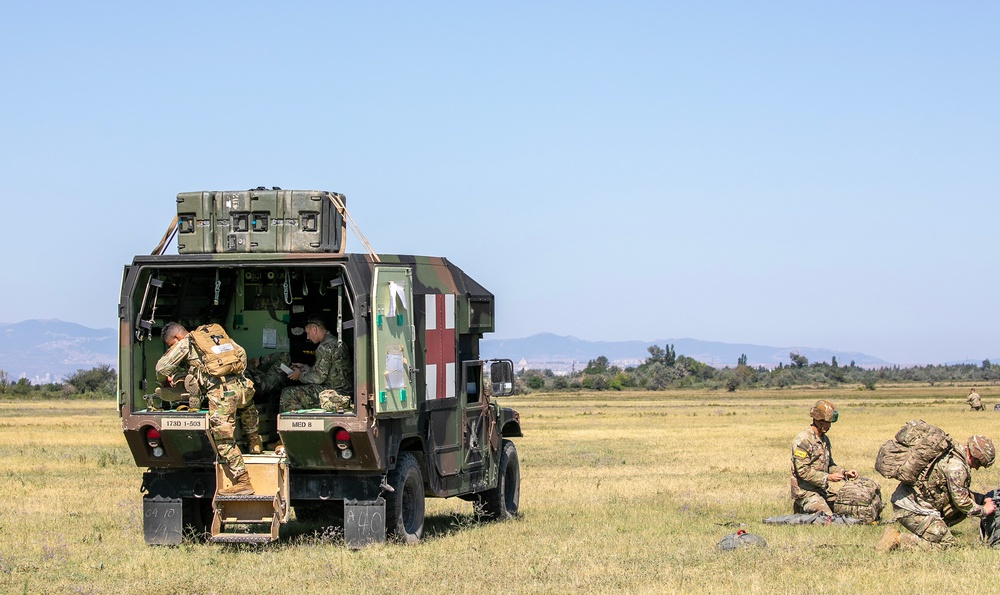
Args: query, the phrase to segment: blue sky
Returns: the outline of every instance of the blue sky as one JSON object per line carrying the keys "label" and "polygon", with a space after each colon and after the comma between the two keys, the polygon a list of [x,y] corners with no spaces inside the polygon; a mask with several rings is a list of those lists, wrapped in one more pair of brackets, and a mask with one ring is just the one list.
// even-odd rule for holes
{"label": "blue sky", "polygon": [[115,326],[121,268],[135,254],[150,252],[172,219],[176,192],[273,186],[331,190],[347,194],[349,210],[377,252],[445,255],[497,295],[497,339],[550,332],[592,340],[651,340],[675,338],[861,351],[902,365],[1000,357],[995,234],[1000,196],[1000,38],[996,33],[1000,7],[989,3],[863,2],[519,2],[79,3],[8,3],[1,23],[0,168],[5,186],[0,255],[7,282],[0,298],[0,322],[53,317],[101,328]]}

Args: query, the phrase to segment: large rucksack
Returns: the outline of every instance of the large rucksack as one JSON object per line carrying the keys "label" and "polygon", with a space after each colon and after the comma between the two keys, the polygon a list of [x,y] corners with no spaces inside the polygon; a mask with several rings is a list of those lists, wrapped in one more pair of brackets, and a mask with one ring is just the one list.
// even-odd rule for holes
{"label": "large rucksack", "polygon": [[880,486],[872,479],[860,477],[853,480],[847,480],[836,495],[832,510],[836,514],[842,515],[859,519],[866,523],[872,524],[877,522],[884,507]]}
{"label": "large rucksack", "polygon": [[919,480],[935,461],[954,448],[954,444],[950,436],[940,429],[921,420],[914,420],[906,423],[897,433],[894,439],[887,440],[879,449],[875,463],[875,470],[886,478],[896,479],[911,486]]}
{"label": "large rucksack", "polygon": [[205,369],[210,375],[218,377],[242,374],[245,370],[245,361],[239,357],[236,345],[230,338],[221,325],[213,323],[200,326],[190,333],[191,342],[201,358]]}

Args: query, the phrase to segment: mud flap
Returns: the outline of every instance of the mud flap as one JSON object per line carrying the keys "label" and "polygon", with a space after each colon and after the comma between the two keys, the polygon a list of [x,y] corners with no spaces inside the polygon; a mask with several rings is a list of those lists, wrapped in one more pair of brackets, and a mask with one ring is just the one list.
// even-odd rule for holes
{"label": "mud flap", "polygon": [[344,537],[346,546],[353,549],[358,549],[372,543],[378,543],[386,541],[385,512],[385,500],[380,497],[372,501],[350,500],[344,500]]}
{"label": "mud flap", "polygon": [[182,542],[184,526],[182,508],[182,499],[156,496],[143,498],[143,528],[145,545],[178,545]]}

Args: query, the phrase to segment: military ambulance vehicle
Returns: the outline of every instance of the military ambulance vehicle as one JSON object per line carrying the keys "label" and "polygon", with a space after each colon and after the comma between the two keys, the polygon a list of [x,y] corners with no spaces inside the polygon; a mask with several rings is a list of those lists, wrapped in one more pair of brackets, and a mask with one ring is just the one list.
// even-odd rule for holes
{"label": "military ambulance vehicle", "polygon": [[[423,534],[425,497],[457,497],[473,502],[479,516],[508,519],[518,512],[520,479],[517,452],[509,438],[522,436],[518,412],[499,405],[494,397],[512,394],[514,369],[510,360],[482,360],[478,344],[483,335],[494,330],[494,296],[446,258],[344,253],[347,213],[343,194],[258,188],[250,191],[190,192],[177,195],[177,219],[151,256],[137,256],[125,267],[120,298],[119,406],[124,436],[138,466],[146,468],[142,482],[145,543],[177,544],[187,535],[206,535],[213,542],[264,543],[278,539],[280,526],[291,519],[338,519],[343,524],[345,540],[351,547],[392,537],[405,542],[417,542]],[[159,333],[166,322],[179,322],[189,329],[216,322],[253,358],[287,352],[289,361],[310,364],[314,348],[303,332],[307,317],[319,315],[346,349],[352,370],[350,403],[336,410],[279,411],[280,390],[258,386],[253,401],[259,412],[264,453],[251,455],[238,421],[236,434],[255,493],[248,496],[218,495],[232,480],[218,463],[205,399],[194,405],[188,394],[159,388],[154,367],[165,349]],[[178,254],[164,253],[176,237]]]}

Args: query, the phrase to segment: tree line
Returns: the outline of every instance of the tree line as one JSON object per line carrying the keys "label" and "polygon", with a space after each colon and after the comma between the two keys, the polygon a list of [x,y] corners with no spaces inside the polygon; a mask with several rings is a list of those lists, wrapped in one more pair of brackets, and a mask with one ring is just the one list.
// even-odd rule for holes
{"label": "tree line", "polygon": [[676,354],[673,344],[662,347],[654,345],[648,348],[649,356],[640,365],[621,368],[611,364],[606,356],[601,356],[589,361],[584,369],[567,375],[557,375],[548,369],[523,369],[518,372],[518,387],[524,391],[597,390],[662,390],[672,388],[701,388],[733,392],[740,389],[761,388],[779,388],[795,386],[832,387],[855,385],[866,390],[875,390],[878,384],[908,382],[934,384],[950,382],[959,382],[971,385],[993,383],[1000,379],[1000,366],[985,360],[980,364],[931,365],[909,367],[889,366],[877,368],[859,367],[854,361],[842,366],[834,356],[830,362],[809,362],[806,357],[796,352],[789,353],[789,363],[772,368],[747,365],[747,355],[742,354],[735,367],[715,368],[689,357]]}
{"label": "tree line", "polygon": [[[700,388],[733,392],[741,389],[801,386],[830,387],[853,385],[874,391],[879,383],[924,383],[934,385],[939,383],[992,384],[1000,380],[1000,365],[985,360],[980,364],[929,365],[909,367],[889,366],[877,368],[858,367],[854,361],[841,366],[835,357],[829,362],[809,362],[807,358],[795,352],[789,353],[789,363],[772,368],[748,366],[746,354],[741,355],[735,367],[715,368],[692,358],[676,354],[673,344],[662,347],[654,345],[648,348],[649,356],[638,366],[622,368],[611,364],[607,357],[601,356],[589,361],[584,369],[567,375],[557,375],[548,369],[522,369],[517,374],[518,389],[522,392],[576,390],[616,391],[627,390],[663,390],[673,388]],[[59,383],[32,384],[27,378],[11,380],[7,372],[0,370],[0,398],[114,398],[117,388],[117,373],[110,364],[102,364],[88,370],[79,370]]]}
{"label": "tree line", "polygon": [[100,398],[115,397],[117,389],[117,372],[110,364],[101,364],[91,369],[85,370],[81,369],[70,375],[62,382],[34,384],[27,378],[11,379],[6,371],[0,369],[0,398],[38,399],[57,398]]}

